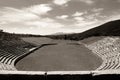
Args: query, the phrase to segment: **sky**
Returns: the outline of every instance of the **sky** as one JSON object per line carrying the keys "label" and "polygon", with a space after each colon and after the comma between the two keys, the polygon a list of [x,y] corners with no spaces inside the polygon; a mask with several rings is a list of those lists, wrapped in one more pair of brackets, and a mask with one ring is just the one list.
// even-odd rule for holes
{"label": "sky", "polygon": [[34,34],[47,35],[57,33],[80,33],[89,29],[96,27],[109,21],[120,19],[120,0],[0,0],[0,29],[3,29],[4,31],[17,33]]}

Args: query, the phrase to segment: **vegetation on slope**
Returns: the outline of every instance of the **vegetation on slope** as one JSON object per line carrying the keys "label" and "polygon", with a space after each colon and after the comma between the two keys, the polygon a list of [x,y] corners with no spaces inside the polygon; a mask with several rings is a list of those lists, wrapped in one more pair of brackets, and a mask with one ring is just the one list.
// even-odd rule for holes
{"label": "vegetation on slope", "polygon": [[82,33],[69,34],[55,35],[46,36],[52,38],[53,39],[57,39],[72,40],[81,40],[89,37],[96,36],[120,36],[120,20],[115,20],[117,21],[112,21],[99,26],[86,31]]}

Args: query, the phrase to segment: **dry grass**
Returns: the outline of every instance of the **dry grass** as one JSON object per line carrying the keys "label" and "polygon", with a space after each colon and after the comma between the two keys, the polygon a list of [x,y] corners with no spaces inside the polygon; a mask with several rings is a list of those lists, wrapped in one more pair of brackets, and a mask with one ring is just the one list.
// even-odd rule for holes
{"label": "dry grass", "polygon": [[102,36],[98,37],[90,37],[80,41],[81,42],[89,45],[90,44],[100,40],[104,38],[105,38],[105,36]]}
{"label": "dry grass", "polygon": [[39,45],[46,43],[51,43],[52,41],[52,39],[44,37],[36,38],[38,37],[28,37],[26,38],[22,38],[24,41],[29,42],[34,44]]}

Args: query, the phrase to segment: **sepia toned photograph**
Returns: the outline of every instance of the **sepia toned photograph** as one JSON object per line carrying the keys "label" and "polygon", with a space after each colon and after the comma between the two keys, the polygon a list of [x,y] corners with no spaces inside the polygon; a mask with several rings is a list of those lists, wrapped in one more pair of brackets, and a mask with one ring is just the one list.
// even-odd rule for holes
{"label": "sepia toned photograph", "polygon": [[116,80],[120,80],[120,0],[0,0],[0,80],[23,80],[21,79],[28,80],[110,80],[114,79]]}

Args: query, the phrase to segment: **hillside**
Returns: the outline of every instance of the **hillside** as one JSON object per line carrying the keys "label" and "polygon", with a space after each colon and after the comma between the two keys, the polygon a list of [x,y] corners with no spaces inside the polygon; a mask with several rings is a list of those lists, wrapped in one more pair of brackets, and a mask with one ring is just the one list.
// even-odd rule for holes
{"label": "hillside", "polygon": [[6,40],[8,41],[13,40],[20,40],[20,37],[19,37],[15,34],[5,32],[1,30],[0,33],[0,39],[1,41]]}
{"label": "hillside", "polygon": [[19,40],[24,37],[43,37],[45,36],[31,34],[24,34],[20,33],[22,34],[12,33],[5,32],[2,30],[0,30],[0,40],[10,40],[8,41],[13,40]]}
{"label": "hillside", "polygon": [[54,39],[58,39],[73,40],[81,40],[89,37],[96,36],[120,36],[120,20],[115,20],[117,21],[112,21],[99,26],[86,31],[82,33],[71,34],[67,34],[57,35],[58,36],[55,35],[47,36]]}

